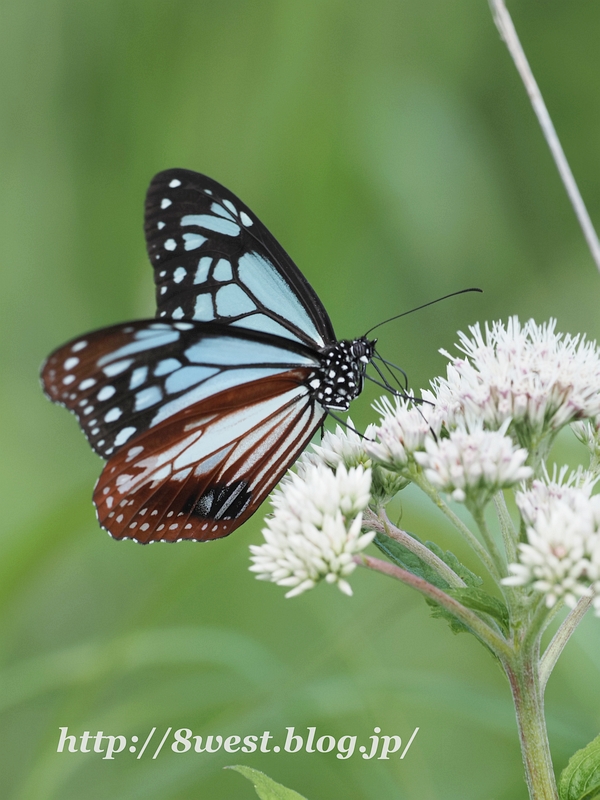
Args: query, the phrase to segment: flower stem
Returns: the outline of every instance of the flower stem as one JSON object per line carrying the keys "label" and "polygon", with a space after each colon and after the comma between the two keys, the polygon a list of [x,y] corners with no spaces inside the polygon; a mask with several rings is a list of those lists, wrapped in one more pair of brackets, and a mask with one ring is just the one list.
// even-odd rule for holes
{"label": "flower stem", "polygon": [[592,603],[592,597],[582,597],[575,607],[567,616],[558,629],[543,655],[540,662],[540,683],[542,691],[545,687],[546,683],[559,657],[574,631],[585,615]]}
{"label": "flower stem", "polygon": [[367,526],[390,537],[401,544],[427,564],[452,587],[463,588],[467,585],[449,566],[427,547],[412,536],[394,525],[389,519],[383,508],[378,515],[370,511],[364,513],[364,519]]}
{"label": "flower stem", "polygon": [[354,561],[359,565],[379,572],[394,578],[411,587],[443,607],[460,621],[503,662],[511,657],[512,651],[505,639],[489,627],[479,616],[452,597],[423,579],[395,565],[377,558],[362,554],[354,557]]}
{"label": "flower stem", "polygon": [[503,492],[499,491],[494,497],[494,502],[502,533],[507,560],[510,564],[517,561],[517,536],[508,510]]}
{"label": "flower stem", "polygon": [[478,527],[485,544],[493,560],[496,570],[495,574],[504,577],[507,573],[505,560],[500,551],[486,523],[484,509],[480,507],[471,508],[473,517]]}
{"label": "flower stem", "polygon": [[424,477],[418,474],[411,477],[413,481],[435,504],[438,508],[452,523],[463,536],[471,546],[492,577],[499,583],[501,577],[492,559],[486,549],[472,532],[447,505]]}
{"label": "flower stem", "polygon": [[531,800],[558,800],[558,794],[549,746],[544,714],[543,693],[540,684],[538,669],[538,649],[534,647],[522,651],[519,659],[503,663],[511,688],[518,726],[526,780]]}

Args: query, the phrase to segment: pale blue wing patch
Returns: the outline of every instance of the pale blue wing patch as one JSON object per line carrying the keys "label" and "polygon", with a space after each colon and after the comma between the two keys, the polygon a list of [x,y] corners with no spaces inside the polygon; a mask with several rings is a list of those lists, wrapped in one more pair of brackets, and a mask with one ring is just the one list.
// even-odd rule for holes
{"label": "pale blue wing patch", "polygon": [[[161,406],[151,421],[150,428],[184,409],[219,392],[236,387],[248,382],[282,373],[282,368],[270,368],[254,367],[239,370],[233,369],[217,373],[212,377],[204,380],[193,388]],[[178,373],[174,373],[170,378],[174,378]]]}
{"label": "pale blue wing patch", "polygon": [[233,276],[232,267],[230,261],[226,259],[220,259],[216,265],[213,272],[213,276],[216,281],[222,282],[229,281],[233,280]]}
{"label": "pale blue wing patch", "polygon": [[158,376],[166,375],[180,368],[182,365],[180,361],[176,359],[171,358],[160,360],[154,369],[153,375]]}
{"label": "pale blue wing patch", "polygon": [[181,222],[181,226],[197,226],[204,229],[229,236],[238,236],[240,232],[240,227],[234,222],[229,219],[226,219],[220,216],[206,215],[187,215],[182,217]]}
{"label": "pale blue wing patch", "polygon": [[159,386],[150,386],[135,393],[134,406],[134,410],[137,411],[144,410],[160,402],[163,398],[163,394]]}
{"label": "pale blue wing patch", "polygon": [[[100,358],[97,363],[99,367],[103,367],[108,364],[115,362],[124,357],[161,347],[177,341],[180,337],[179,331],[173,329],[169,326],[157,323],[149,328],[135,332],[134,341]],[[105,369],[105,374],[109,374]]]}
{"label": "pale blue wing patch", "polygon": [[301,342],[301,339],[293,334],[286,328],[282,325],[266,315],[260,313],[256,313],[244,317],[231,323],[232,326],[245,328],[251,330],[260,331],[266,333],[271,333],[294,341]]}
{"label": "pale blue wing patch", "polygon": [[194,284],[201,284],[206,282],[208,278],[209,272],[211,266],[213,261],[212,257],[203,257],[199,260],[198,264],[194,279]]}
{"label": "pale blue wing patch", "polygon": [[217,368],[205,367],[196,367],[186,366],[170,374],[165,381],[165,389],[168,394],[178,393],[205,380],[218,372]]}
{"label": "pale blue wing patch", "polygon": [[187,251],[195,250],[202,246],[207,240],[207,237],[201,235],[196,233],[183,233],[184,245],[184,249]]}
{"label": "pale blue wing patch", "polygon": [[239,285],[230,283],[217,290],[216,297],[216,304],[217,316],[222,317],[239,317],[257,310],[255,304]]}
{"label": "pale blue wing patch", "polygon": [[265,227],[238,198],[209,178],[186,170],[159,173],[152,182],[147,195],[145,228],[149,254],[154,266],[157,289],[157,317],[185,319],[244,327],[244,320],[248,320],[248,329],[271,333],[320,349],[327,343],[335,341],[335,336],[326,312],[315,293],[289,257]]}
{"label": "pale blue wing patch", "polygon": [[259,254],[251,252],[243,255],[238,262],[238,275],[241,283],[260,304],[279,318],[288,321],[307,334],[316,342],[322,346],[324,343],[314,324],[299,299],[273,265]]}
{"label": "pale blue wing patch", "polygon": [[238,366],[255,364],[280,365],[293,368],[298,366],[303,367],[318,368],[320,363],[317,356],[300,355],[277,346],[251,340],[227,336],[220,336],[217,338],[207,337],[192,345],[185,350],[185,355],[191,363],[214,365],[234,365]]}
{"label": "pale blue wing patch", "polygon": [[213,321],[215,318],[213,307],[213,299],[211,294],[207,292],[197,295],[194,307],[194,319],[198,321]]}

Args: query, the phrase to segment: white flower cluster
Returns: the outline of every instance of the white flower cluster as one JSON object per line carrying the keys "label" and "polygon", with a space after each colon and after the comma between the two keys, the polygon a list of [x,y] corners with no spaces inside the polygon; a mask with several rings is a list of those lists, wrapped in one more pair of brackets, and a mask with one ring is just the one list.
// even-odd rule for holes
{"label": "white flower cluster", "polygon": [[539,438],[556,431],[571,421],[596,416],[600,411],[600,355],[595,342],[586,341],[584,336],[555,333],[556,320],[538,326],[532,318],[523,325],[513,316],[506,326],[500,321],[485,326],[485,338],[478,324],[470,328],[471,338],[461,332],[459,348],[467,358],[457,358],[441,350],[450,360],[446,378],[439,378],[433,383],[439,412],[443,413],[446,425],[452,426],[457,418],[472,415],[480,417],[487,427],[497,428],[510,418],[523,441],[532,436]]}
{"label": "white flower cluster", "polygon": [[532,469],[525,465],[528,455],[528,450],[515,447],[511,438],[505,435],[509,420],[497,431],[484,430],[481,423],[476,421],[450,431],[449,437],[435,440],[431,436],[425,440],[425,452],[415,452],[415,459],[424,468],[426,477],[434,487],[450,494],[453,499],[459,502],[471,501],[478,506],[484,506],[495,493],[532,476]]}
{"label": "white flower cluster", "polygon": [[249,569],[257,574],[257,578],[290,587],[285,597],[295,596],[313,587],[322,579],[337,584],[341,591],[351,596],[352,591],[346,579],[356,567],[353,557],[372,541],[375,532],[361,533],[362,513],[370,499],[371,471],[360,465],[348,469],[341,462],[335,472],[323,463],[315,464],[305,460],[300,474],[289,473],[272,496],[273,516],[267,519],[263,532],[265,544],[251,546],[253,564]]}
{"label": "white flower cluster", "polygon": [[[432,402],[413,407],[404,399],[396,399],[393,405],[385,396],[375,406],[382,416],[379,426],[376,430],[377,441],[365,443],[365,448],[372,457],[387,468],[410,476],[410,465],[416,463],[424,469],[426,477],[435,488],[451,494],[453,499],[460,502],[470,499],[479,505],[484,504],[499,490],[513,485],[531,476],[532,470],[524,465],[528,455],[525,449],[517,448],[506,433],[510,420],[506,420],[497,432],[483,429],[483,420],[475,415],[457,420],[457,426],[449,430],[447,437],[441,438],[441,416]],[[433,396],[427,393],[428,400]]]}
{"label": "white flower cluster", "polygon": [[580,597],[594,595],[596,612],[600,615],[600,495],[590,495],[595,481],[580,470],[571,474],[565,481],[566,470],[562,470],[558,478],[533,481],[531,489],[517,493],[516,500],[527,527],[528,542],[519,545],[519,563],[509,565],[511,576],[503,580],[504,584],[514,586],[529,585],[544,594],[547,607],[553,607],[560,598],[572,608]]}
{"label": "white flower cluster", "polygon": [[303,458],[310,463],[322,462],[333,469],[337,469],[338,465],[343,464],[347,467],[362,465],[366,467],[371,467],[371,461],[365,449],[365,442],[375,436],[376,425],[368,425],[363,438],[359,435],[354,426],[352,419],[348,416],[346,430],[337,424],[335,432],[326,431],[323,436],[320,445],[311,444],[315,456],[308,454]]}
{"label": "white flower cluster", "polygon": [[432,405],[428,404],[415,405],[409,400],[402,398],[395,398],[393,403],[385,396],[374,404],[375,410],[381,415],[380,424],[374,431],[377,441],[365,442],[365,449],[373,458],[390,470],[404,471],[417,451],[423,450],[427,439],[439,434],[442,420],[432,411]]}

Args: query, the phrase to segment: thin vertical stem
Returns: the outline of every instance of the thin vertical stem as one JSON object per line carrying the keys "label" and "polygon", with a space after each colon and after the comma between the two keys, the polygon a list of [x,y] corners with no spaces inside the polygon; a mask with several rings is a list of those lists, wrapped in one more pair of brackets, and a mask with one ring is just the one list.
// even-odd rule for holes
{"label": "thin vertical stem", "polygon": [[513,563],[517,561],[517,549],[516,544],[517,540],[517,536],[508,510],[503,492],[499,491],[494,497],[494,502],[502,533],[505,550],[508,563]]}
{"label": "thin vertical stem", "polygon": [[489,0],[490,5],[496,26],[510,53],[528,94],[530,101],[550,150],[572,206],[576,215],[596,266],[600,272],[600,243],[592,222],[578,188],[539,88],[526,57],[509,13],[503,0]]}
{"label": "thin vertical stem", "polygon": [[495,564],[497,574],[502,577],[506,576],[507,572],[505,560],[500,551],[488,527],[486,522],[483,508],[471,507],[470,510],[475,521],[478,527],[485,544]]}
{"label": "thin vertical stem", "polygon": [[547,734],[542,693],[539,682],[537,648],[522,654],[521,659],[515,664],[503,664],[510,683],[517,719],[526,780],[531,800],[558,800],[558,794]]}
{"label": "thin vertical stem", "polygon": [[583,597],[570,612],[560,626],[544,653],[540,662],[540,683],[543,690],[552,671],[559,657],[574,631],[592,604],[592,597]]}

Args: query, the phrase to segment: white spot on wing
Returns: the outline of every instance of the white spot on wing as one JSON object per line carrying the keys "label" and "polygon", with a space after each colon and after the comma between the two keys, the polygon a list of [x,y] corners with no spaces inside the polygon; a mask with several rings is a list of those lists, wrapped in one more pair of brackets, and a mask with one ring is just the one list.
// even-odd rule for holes
{"label": "white spot on wing", "polygon": [[184,313],[182,308],[181,307],[177,307],[172,313],[172,315],[171,315],[173,319],[181,319],[184,317]]}
{"label": "white spot on wing", "polygon": [[133,370],[130,381],[129,388],[132,390],[138,387],[144,383],[147,377],[148,369],[147,365],[142,367],[139,367]]}
{"label": "white spot on wing", "polygon": [[103,370],[104,374],[108,377],[113,377],[123,372],[133,363],[133,359],[127,359],[115,362],[106,366]]}
{"label": "white spot on wing", "polygon": [[253,224],[253,220],[245,213],[247,212],[242,211],[240,215],[240,218],[244,226],[248,227],[252,225]]}
{"label": "white spot on wing", "polygon": [[136,427],[131,426],[121,429],[114,441],[115,446],[119,446],[123,444],[136,432]]}
{"label": "white spot on wing", "polygon": [[170,181],[169,186],[171,188],[176,188],[180,186],[181,186],[181,181],[177,179],[174,179]]}
{"label": "white spot on wing", "polygon": [[165,209],[172,205],[172,201],[168,198],[164,198],[161,202],[161,209]]}
{"label": "white spot on wing", "polygon": [[176,283],[180,283],[185,277],[187,273],[186,269],[180,266],[175,269],[173,276],[173,281]]}
{"label": "white spot on wing", "polygon": [[84,340],[78,342],[72,346],[71,350],[73,351],[71,352],[77,352],[81,350],[87,346],[88,342]]}
{"label": "white spot on wing", "polygon": [[166,250],[171,251],[175,250],[177,245],[176,241],[174,239],[170,238],[171,239],[167,239],[164,243],[164,246]]}
{"label": "white spot on wing", "polygon": [[116,391],[115,387],[111,385],[107,385],[102,388],[98,393],[97,398],[100,401],[108,400],[114,395]]}
{"label": "white spot on wing", "polygon": [[75,380],[75,376],[73,375],[68,375],[63,378],[63,384],[68,385],[74,382]]}
{"label": "white spot on wing", "polygon": [[87,378],[89,379],[86,379],[80,383],[78,388],[81,390],[85,390],[89,388],[90,388],[96,384],[96,380],[91,378]]}
{"label": "white spot on wing", "polygon": [[157,226],[158,230],[162,230],[165,226],[165,224],[163,221],[159,221],[157,224]]}
{"label": "white spot on wing", "polygon": [[112,422],[118,420],[122,414],[122,410],[118,407],[113,407],[104,417],[105,422]]}
{"label": "white spot on wing", "polygon": [[135,410],[138,411],[148,408],[157,403],[162,399],[162,393],[159,387],[155,386],[151,386],[142,390],[135,395]]}
{"label": "white spot on wing", "polygon": [[[144,450],[143,446],[138,445],[131,448],[128,451],[126,460],[129,461],[136,457],[138,455]],[[139,514],[144,514],[147,509],[143,509]]]}
{"label": "white spot on wing", "polygon": [[64,363],[64,367],[66,370],[70,370],[74,368],[79,362],[79,358],[75,357],[69,357]]}

